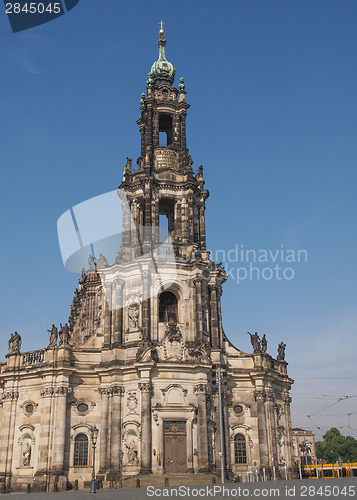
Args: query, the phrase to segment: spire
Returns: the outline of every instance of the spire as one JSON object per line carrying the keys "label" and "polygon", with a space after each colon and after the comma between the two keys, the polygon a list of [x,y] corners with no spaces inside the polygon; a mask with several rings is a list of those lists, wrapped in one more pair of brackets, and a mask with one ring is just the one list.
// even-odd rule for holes
{"label": "spire", "polygon": [[168,61],[167,61],[165,53],[166,40],[164,39],[165,32],[163,28],[164,23],[161,20],[160,25],[159,35],[160,37],[158,41],[159,51],[159,56],[158,60],[154,62],[148,75],[148,86],[152,85],[156,80],[161,79],[168,80],[172,84],[174,80],[175,72],[176,71],[174,65]]}

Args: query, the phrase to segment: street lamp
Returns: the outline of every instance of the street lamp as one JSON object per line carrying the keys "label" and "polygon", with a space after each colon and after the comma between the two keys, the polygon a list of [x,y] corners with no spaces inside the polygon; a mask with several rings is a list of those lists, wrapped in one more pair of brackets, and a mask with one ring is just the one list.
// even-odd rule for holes
{"label": "street lamp", "polygon": [[93,463],[92,474],[91,485],[91,489],[90,493],[96,493],[95,480],[95,450],[97,442],[97,439],[99,431],[94,424],[91,428],[91,438],[93,453]]}

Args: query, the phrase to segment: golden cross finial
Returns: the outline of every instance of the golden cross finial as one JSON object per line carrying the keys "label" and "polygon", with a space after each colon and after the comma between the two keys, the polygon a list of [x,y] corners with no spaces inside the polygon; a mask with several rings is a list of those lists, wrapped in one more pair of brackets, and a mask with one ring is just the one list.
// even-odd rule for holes
{"label": "golden cross finial", "polygon": [[159,21],[161,22],[157,23],[161,25],[161,30],[163,30],[163,25],[166,24],[162,22],[164,21]]}

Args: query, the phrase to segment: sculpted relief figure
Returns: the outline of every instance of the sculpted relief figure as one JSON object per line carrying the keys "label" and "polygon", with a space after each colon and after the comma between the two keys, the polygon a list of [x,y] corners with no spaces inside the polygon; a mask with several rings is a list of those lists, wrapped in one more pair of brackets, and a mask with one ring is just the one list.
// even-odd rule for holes
{"label": "sculpted relief figure", "polygon": [[21,342],[22,344],[21,337],[16,331],[13,335],[12,333],[8,343],[8,350],[9,354],[15,353],[19,353],[21,348]]}
{"label": "sculpted relief figure", "polygon": [[31,446],[29,442],[28,441],[22,455],[21,465],[24,466],[30,466],[31,456]]}
{"label": "sculpted relief figure", "polygon": [[138,303],[133,305],[129,306],[128,310],[129,320],[129,326],[130,330],[138,329],[139,325],[139,307]]}
{"label": "sculpted relief figure", "polygon": [[125,445],[127,449],[127,461],[128,465],[138,465],[139,462],[138,457],[138,444],[136,441],[132,440],[130,442],[125,444]]}

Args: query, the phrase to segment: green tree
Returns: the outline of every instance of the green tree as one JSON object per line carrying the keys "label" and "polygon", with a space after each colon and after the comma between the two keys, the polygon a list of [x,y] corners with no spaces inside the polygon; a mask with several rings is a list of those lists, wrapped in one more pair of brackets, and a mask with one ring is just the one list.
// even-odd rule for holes
{"label": "green tree", "polygon": [[345,462],[352,462],[357,461],[357,440],[350,436],[343,436],[337,428],[333,427],[323,435],[323,441],[316,442],[316,453],[318,459],[323,459],[328,463],[332,463],[338,461],[340,457]]}

